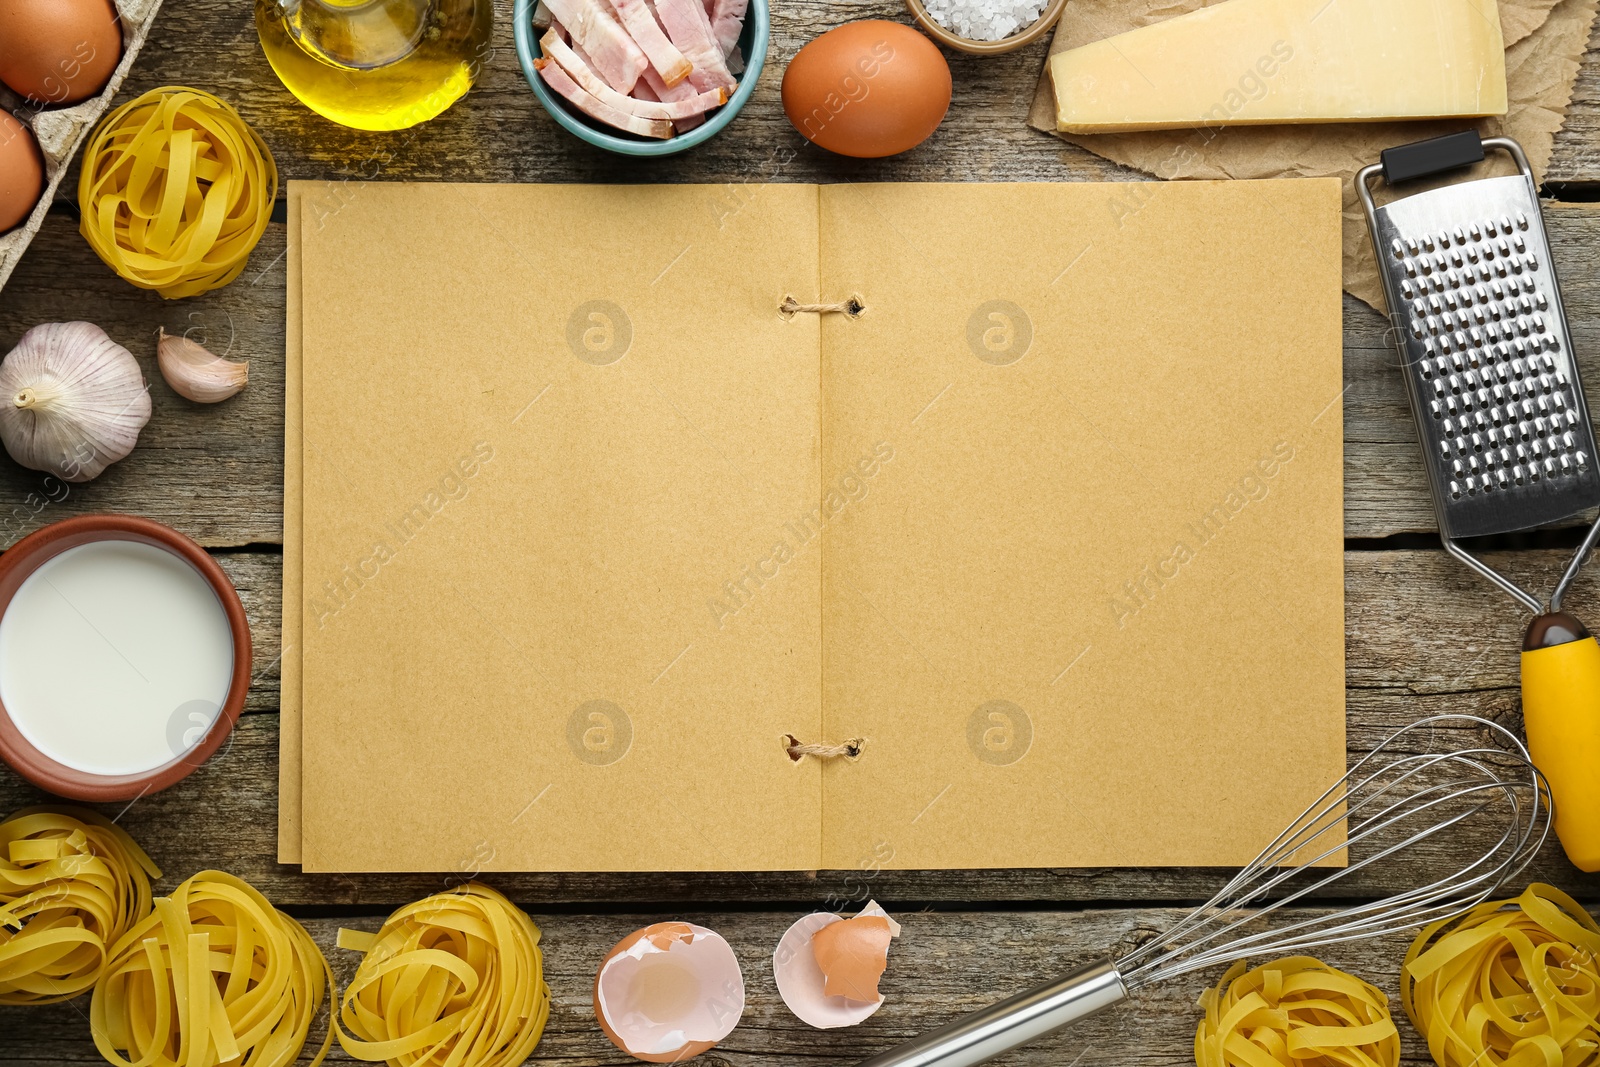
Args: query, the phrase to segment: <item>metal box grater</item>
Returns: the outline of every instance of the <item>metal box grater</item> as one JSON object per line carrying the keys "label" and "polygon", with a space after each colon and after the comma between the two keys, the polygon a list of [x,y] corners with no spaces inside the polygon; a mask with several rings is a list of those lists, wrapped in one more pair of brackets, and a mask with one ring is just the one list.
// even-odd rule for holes
{"label": "metal box grater", "polygon": [[[1386,150],[1381,163],[1362,168],[1355,179],[1371,231],[1439,525],[1445,548],[1538,613],[1545,605],[1454,544],[1457,538],[1518,531],[1568,518],[1600,504],[1596,443],[1574,357],[1569,330],[1529,163],[1517,142],[1503,137],[1484,139],[1470,131]],[[1482,162],[1486,146],[1512,155],[1519,174],[1456,182],[1376,205],[1371,181],[1380,174],[1390,186]],[[1553,611],[1594,536],[1593,530],[1552,600]]]}

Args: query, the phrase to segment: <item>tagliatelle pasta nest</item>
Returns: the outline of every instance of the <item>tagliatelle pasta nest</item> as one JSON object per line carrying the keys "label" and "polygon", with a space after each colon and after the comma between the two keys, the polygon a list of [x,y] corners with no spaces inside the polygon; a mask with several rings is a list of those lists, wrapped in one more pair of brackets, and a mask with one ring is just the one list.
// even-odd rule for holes
{"label": "tagliatelle pasta nest", "polygon": [[112,944],[151,910],[151,878],[160,878],[160,871],[126,832],[93,811],[73,808],[38,808],[20,811],[0,824],[0,1004],[47,1004],[71,999],[93,987],[104,971]]}
{"label": "tagliatelle pasta nest", "polygon": [[1428,926],[1410,947],[1401,974],[1401,998],[1408,1016],[1426,1040],[1434,1061],[1442,1067],[1589,1067],[1600,1063],[1600,925],[1570,897],[1551,886],[1535,883],[1514,900],[1485,902],[1456,919]]}
{"label": "tagliatelle pasta nest", "polygon": [[1372,985],[1310,957],[1289,957],[1248,970],[1245,962],[1234,963],[1215,988],[1207,989],[1198,1001],[1205,1014],[1194,1039],[1197,1067],[1396,1067],[1401,1051],[1398,1031],[1391,1016],[1386,994]]}
{"label": "tagliatelle pasta nest", "polygon": [[527,915],[495,890],[473,882],[457,890],[437,894],[394,912],[376,934],[341,929],[338,946],[366,953],[344,995],[338,1018],[340,1044],[349,1055],[364,1061],[384,1061],[396,1067],[519,1067],[539,1042],[549,1015],[550,995],[542,974],[540,931]]}
{"label": "tagliatelle pasta nest", "polygon": [[[298,1059],[333,979],[324,958],[301,924],[276,910],[259,892],[233,875],[205,870],[178,886],[171,896],[154,901],[155,913],[129,930],[113,947],[111,963],[94,990],[90,1013],[94,1044],[114,1067],[210,1067],[229,1063],[260,1067],[287,1067]],[[308,1067],[319,1065],[331,1044],[331,1028]]]}
{"label": "tagliatelle pasta nest", "polygon": [[269,221],[278,186],[277,169],[267,146],[230,105],[203,91],[179,86],[151,91],[111,112],[95,131],[84,152],[79,188],[80,230],[98,255],[125,280],[170,299],[196,295],[226,285],[239,276]]}

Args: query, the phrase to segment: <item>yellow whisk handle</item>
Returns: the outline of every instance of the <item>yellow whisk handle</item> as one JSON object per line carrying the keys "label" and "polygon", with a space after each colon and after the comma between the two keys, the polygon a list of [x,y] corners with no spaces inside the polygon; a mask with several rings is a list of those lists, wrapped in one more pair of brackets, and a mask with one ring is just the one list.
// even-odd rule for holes
{"label": "yellow whisk handle", "polygon": [[1571,862],[1586,873],[1600,871],[1600,643],[1573,617],[1555,613],[1537,617],[1529,629],[1521,659],[1523,712],[1530,755],[1551,786],[1557,834]]}

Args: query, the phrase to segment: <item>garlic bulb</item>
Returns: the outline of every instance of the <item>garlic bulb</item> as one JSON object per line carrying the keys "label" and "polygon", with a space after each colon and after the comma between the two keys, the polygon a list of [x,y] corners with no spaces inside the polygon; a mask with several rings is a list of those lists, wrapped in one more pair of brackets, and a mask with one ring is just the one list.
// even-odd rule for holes
{"label": "garlic bulb", "polygon": [[87,322],[47,323],[29,330],[0,365],[0,440],[12,458],[25,467],[50,473],[69,482],[87,482],[132,451],[151,414],[151,402],[137,362],[127,350],[110,339],[101,328]]}
{"label": "garlic bulb", "polygon": [[200,403],[215,403],[227,399],[241,391],[248,382],[248,361],[238,362],[217,357],[202,346],[186,337],[169,335],[162,328],[158,343],[158,362],[162,375],[174,391],[185,398]]}

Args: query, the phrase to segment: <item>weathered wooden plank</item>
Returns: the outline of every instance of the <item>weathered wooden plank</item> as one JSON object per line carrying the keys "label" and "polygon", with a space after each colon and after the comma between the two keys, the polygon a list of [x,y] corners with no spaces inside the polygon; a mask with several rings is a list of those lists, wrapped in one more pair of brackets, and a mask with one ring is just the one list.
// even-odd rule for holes
{"label": "weathered wooden plank", "polygon": [[[744,974],[746,1005],[739,1027],[715,1050],[695,1062],[711,1067],[781,1063],[849,1064],[1006,995],[1049,979],[1072,965],[1125,950],[1182,914],[1174,910],[1138,909],[1024,912],[897,912],[904,933],[891,947],[889,966],[880,985],[886,1004],[862,1026],[819,1032],[800,1023],[781,1002],[773,980],[770,959],[780,934],[801,912],[716,912],[683,915],[720,932],[735,950]],[[1147,1067],[1192,1065],[1197,995],[1219,975],[1215,971],[1178,978],[1141,989],[1132,1000],[997,1060],[1011,1066],[1132,1064]],[[629,1063],[600,1033],[592,1014],[592,981],[599,960],[616,940],[641,925],[674,915],[542,915],[533,910],[542,934],[545,974],[553,998],[549,1021],[533,1061],[573,1067]],[[30,1009],[0,1008],[0,1061],[12,1064],[99,1062],[90,1038],[87,997],[70,1004]],[[1428,1063],[1425,1049],[1399,1007],[1397,974],[1409,938],[1394,936],[1328,948],[1323,958],[1383,988],[1402,1034],[1407,1065]],[[332,965],[340,989],[352,976],[358,957],[333,945],[338,926],[375,930],[382,920],[369,917],[349,920],[311,919],[305,922]],[[350,1062],[337,1044],[330,1062]],[[312,1028],[315,1041],[325,1032],[321,1021]]]}
{"label": "weathered wooden plank", "polygon": [[1556,136],[1553,154],[1545,176],[1547,182],[1583,184],[1600,181],[1600,52],[1595,51],[1600,43],[1600,31],[1591,32],[1589,49],[1580,61],[1580,70],[1563,128]]}
{"label": "weathered wooden plank", "polygon": [[[282,538],[283,226],[273,224],[244,277],[227,289],[192,300],[169,302],[120,282],[88,251],[69,217],[52,216],[0,298],[0,351],[8,350],[27,328],[40,322],[91,316],[142,360],[151,383],[156,410],[136,452],[88,486],[67,487],[0,459],[0,545],[51,520],[86,511],[129,511],[167,522],[212,547],[280,542]],[[1379,538],[1402,531],[1431,530],[1434,525],[1408,408],[1380,315],[1351,298],[1345,297],[1345,481],[1346,535]],[[1578,350],[1589,382],[1600,381],[1600,209],[1593,205],[1556,205],[1548,213]],[[185,331],[252,363],[251,384],[241,395],[218,406],[194,405],[172,394],[153,367],[156,328]]]}
{"label": "weathered wooden plank", "polygon": [[[247,273],[229,287],[204,297],[174,302],[126,284],[101,263],[82,238],[73,219],[60,213],[50,216],[0,297],[0,352],[8,352],[26,330],[42,322],[90,319],[136,356],[149,385],[154,410],[134,452],[91,483],[71,486],[0,456],[0,545],[8,546],[37,527],[76,514],[113,511],[140,514],[168,524],[206,545],[226,546],[281,542],[284,396],[283,349],[284,315],[283,226],[276,226],[256,252]],[[187,334],[220,354],[251,360],[250,383],[241,394],[218,405],[197,405],[176,395],[161,378],[155,359],[157,330]]]}
{"label": "weathered wooden plank", "polygon": [[[1469,711],[1519,730],[1518,651],[1524,619],[1511,601],[1438,551],[1357,552],[1346,553],[1349,750],[1361,755],[1395,728],[1424,715]],[[120,819],[175,879],[212,865],[248,878],[285,905],[392,906],[437,884],[443,875],[311,876],[273,862],[277,788],[277,676],[274,667],[279,648],[279,556],[235,552],[219,557],[239,588],[254,628],[257,679],[245,716],[225,750],[192,778],[163,793],[139,800]],[[857,900],[870,891],[905,902],[1184,900],[1207,896],[1222,882],[1223,872],[1191,869],[986,871],[546,875],[497,875],[499,883],[528,900],[583,905],[653,901],[823,902],[830,899]],[[1533,588],[1548,588],[1564,560],[1559,552],[1534,551],[1491,556],[1494,563]],[[1347,881],[1341,895],[1382,895],[1416,882],[1424,864],[1376,868]],[[1552,844],[1529,874],[1577,892],[1600,893],[1600,882],[1575,872]],[[0,767],[0,814],[45,798]],[[1572,591],[1570,609],[1599,619],[1600,576],[1591,568]],[[1452,838],[1420,856],[1429,865],[1458,863],[1480,841]]]}

